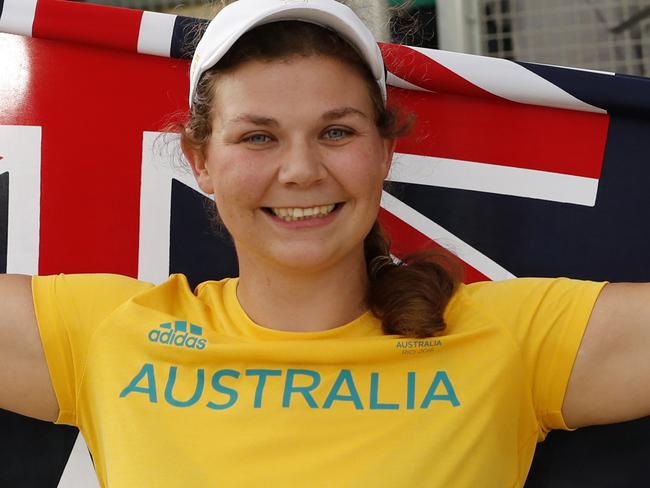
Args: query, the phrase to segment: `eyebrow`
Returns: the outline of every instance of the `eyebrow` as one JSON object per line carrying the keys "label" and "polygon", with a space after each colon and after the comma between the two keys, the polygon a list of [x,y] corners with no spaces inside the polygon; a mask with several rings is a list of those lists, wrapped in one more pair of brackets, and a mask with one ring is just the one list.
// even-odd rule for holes
{"label": "eyebrow", "polygon": [[[230,123],[239,123],[243,122],[261,126],[276,127],[280,125],[276,119],[269,117],[248,113],[243,113],[229,120]],[[323,120],[330,121],[339,119],[349,115],[357,115],[367,119],[368,117],[365,113],[352,107],[342,107],[325,112],[321,117]]]}
{"label": "eyebrow", "polygon": [[245,122],[250,123],[254,125],[279,127],[279,122],[275,119],[268,117],[252,114],[241,114],[229,120],[230,123],[234,123]]}
{"label": "eyebrow", "polygon": [[342,107],[342,108],[331,110],[322,115],[322,119],[327,120],[334,120],[342,118],[349,115],[358,115],[362,117],[367,119],[369,117],[365,113],[359,110],[352,107]]}

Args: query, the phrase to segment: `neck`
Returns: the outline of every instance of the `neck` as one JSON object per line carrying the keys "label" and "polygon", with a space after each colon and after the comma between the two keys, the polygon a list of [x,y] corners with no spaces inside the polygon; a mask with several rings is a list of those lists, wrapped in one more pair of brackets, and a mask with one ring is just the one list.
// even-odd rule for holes
{"label": "neck", "polygon": [[321,331],[331,329],[345,324],[359,317],[366,309],[365,299],[368,282],[363,251],[360,256],[355,256],[346,262],[340,263],[336,266],[314,272],[306,273],[269,266],[261,266],[260,263],[239,260],[240,277],[237,293],[242,308],[255,323],[271,329],[301,332]]}

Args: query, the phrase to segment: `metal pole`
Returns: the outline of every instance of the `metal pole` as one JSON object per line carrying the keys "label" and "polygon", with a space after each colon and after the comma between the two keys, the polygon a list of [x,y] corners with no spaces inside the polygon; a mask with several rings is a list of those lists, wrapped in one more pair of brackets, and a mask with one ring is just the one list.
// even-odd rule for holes
{"label": "metal pole", "polygon": [[440,49],[457,52],[477,54],[481,54],[480,41],[480,34],[478,21],[479,17],[478,12],[479,7],[478,0],[437,0],[437,21],[439,45]]}
{"label": "metal pole", "polygon": [[349,0],[344,3],[354,10],[357,15],[364,21],[378,41],[385,42],[390,42],[391,37],[389,25],[388,6],[388,0]]}

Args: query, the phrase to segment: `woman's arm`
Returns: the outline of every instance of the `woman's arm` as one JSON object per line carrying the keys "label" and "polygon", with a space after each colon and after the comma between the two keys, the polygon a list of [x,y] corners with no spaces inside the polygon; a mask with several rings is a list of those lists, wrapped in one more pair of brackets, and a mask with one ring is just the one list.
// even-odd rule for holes
{"label": "woman's arm", "polygon": [[43,420],[54,421],[58,415],[58,406],[51,382],[37,326],[31,290],[31,277],[16,275],[0,275],[0,349],[0,408]]}
{"label": "woman's arm", "polygon": [[620,283],[607,285],[602,291],[591,316],[570,377],[562,411],[566,423],[571,427],[620,422],[650,415],[650,284],[634,284]]}

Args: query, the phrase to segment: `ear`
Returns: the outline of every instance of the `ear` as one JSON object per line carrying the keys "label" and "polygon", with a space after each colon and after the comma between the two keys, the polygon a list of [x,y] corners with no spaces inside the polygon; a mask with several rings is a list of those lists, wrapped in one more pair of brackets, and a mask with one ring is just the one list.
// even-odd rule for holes
{"label": "ear", "polygon": [[397,139],[392,138],[390,139],[383,139],[384,149],[384,158],[382,162],[383,167],[384,171],[384,179],[386,179],[390,170],[392,163],[394,154],[396,147]]}
{"label": "ear", "polygon": [[195,178],[200,189],[206,194],[211,195],[214,193],[214,188],[212,180],[206,166],[206,158],[203,151],[190,145],[181,137],[181,147],[185,157],[189,163]]}

